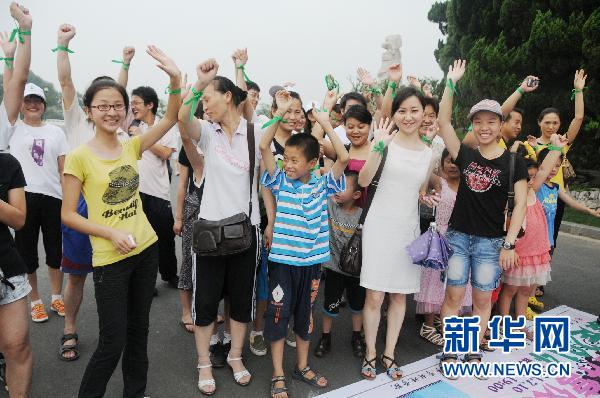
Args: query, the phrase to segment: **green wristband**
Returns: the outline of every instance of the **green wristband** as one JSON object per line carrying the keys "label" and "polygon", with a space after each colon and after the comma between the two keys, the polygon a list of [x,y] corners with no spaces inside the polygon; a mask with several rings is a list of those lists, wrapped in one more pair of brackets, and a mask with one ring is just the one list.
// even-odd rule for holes
{"label": "green wristband", "polygon": [[25,40],[23,36],[31,36],[31,31],[21,31],[18,27],[14,29],[13,29],[10,36],[9,41],[9,42],[13,42],[15,39],[17,36],[19,41],[22,45],[23,44]]}
{"label": "green wristband", "polygon": [[396,92],[398,85],[396,82],[393,81],[388,83],[388,88],[392,88],[392,98],[395,98],[396,96]]}
{"label": "green wristband", "polygon": [[383,140],[381,140],[373,147],[372,151],[375,152],[379,153],[382,157],[383,155],[386,147]]}
{"label": "green wristband", "polygon": [[588,88],[589,87],[585,87],[582,89],[573,89],[572,92],[570,99],[573,100],[575,99],[576,94],[581,93],[583,94],[584,90],[587,90]]}
{"label": "green wristband", "polygon": [[548,150],[551,151],[555,151],[562,152],[562,147],[554,146],[550,144],[550,145],[547,146]]}
{"label": "green wristband", "polygon": [[246,73],[245,68],[245,64],[242,64],[236,68],[239,69],[242,71],[243,77],[245,82],[248,83],[252,82]]}
{"label": "green wristband", "polygon": [[14,58],[1,58],[0,56],[0,61],[4,61],[7,68],[12,69],[13,65]]}
{"label": "green wristband", "polygon": [[447,79],[447,85],[450,89],[452,94],[454,95],[458,95],[458,92],[455,84],[451,79]]}
{"label": "green wristband", "polygon": [[172,91],[170,86],[166,86],[168,87],[165,90],[165,94],[170,94],[168,95],[176,94],[180,94],[182,90],[181,88],[173,90]]}
{"label": "green wristband", "polygon": [[334,89],[338,90],[337,91],[338,94],[339,92],[339,82],[332,77],[334,76],[328,75],[325,76],[325,80],[328,90],[330,91]]}
{"label": "green wristband", "polygon": [[422,142],[423,142],[429,145],[432,145],[432,140],[427,137],[428,136],[422,135],[420,138]]}
{"label": "green wristband", "polygon": [[520,87],[519,87],[515,90],[522,95],[526,94],[525,93],[524,90]]}
{"label": "green wristband", "polygon": [[275,116],[270,120],[264,124],[263,123],[262,129],[264,129],[279,121],[279,122],[283,123],[287,123],[287,120],[285,120],[281,117],[279,116]]}
{"label": "green wristband", "polygon": [[184,102],[184,106],[185,105],[191,104],[189,120],[192,121],[194,117],[194,113],[201,98],[203,94],[203,90],[198,91],[197,92],[193,86],[191,90],[193,95],[193,96],[188,100]]}
{"label": "green wristband", "polygon": [[75,53],[67,47],[60,45],[59,45],[53,49],[50,50],[53,52],[62,51],[66,52],[70,54],[71,54]]}
{"label": "green wristband", "polygon": [[117,63],[122,64],[123,69],[128,70],[130,65],[130,64],[125,63],[123,60],[117,60],[113,59],[112,61],[113,63]]}

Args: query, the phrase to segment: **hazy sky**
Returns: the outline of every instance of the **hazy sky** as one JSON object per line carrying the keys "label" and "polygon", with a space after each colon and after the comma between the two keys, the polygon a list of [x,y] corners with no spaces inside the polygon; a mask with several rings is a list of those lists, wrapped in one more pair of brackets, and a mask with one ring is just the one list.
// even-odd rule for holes
{"label": "hazy sky", "polygon": [[[132,44],[137,50],[131,66],[128,91],[140,85],[152,85],[161,97],[168,82],[166,75],[154,66],[155,62],[144,52],[147,44],[156,44],[173,58],[183,72],[195,80],[195,65],[208,58],[216,58],[220,65],[219,73],[231,78],[234,74],[230,55],[235,48],[247,47],[249,52],[248,75],[261,86],[263,93],[261,101],[265,100],[269,86],[292,80],[305,101],[321,100],[325,90],[324,75],[331,72],[340,83],[344,91],[351,87],[347,77],[354,76],[357,66],[363,66],[376,75],[380,65],[384,37],[391,34],[402,34],[402,55],[404,74],[439,78],[443,75],[432,54],[441,36],[436,24],[427,21],[427,13],[433,1],[413,0],[324,1],[314,0],[257,0],[253,1],[229,0],[210,1],[154,0],[22,0],[30,8],[34,21],[32,71],[57,85],[56,56],[49,50],[56,46],[56,30],[61,23],[70,23],[76,27],[77,33],[70,46],[76,53],[71,55],[73,78],[78,91],[82,93],[94,77],[103,74],[117,75],[118,65],[111,63],[111,59],[120,58],[123,46]],[[15,27],[8,13],[8,2],[2,2],[3,8],[0,19],[0,29],[9,30]]]}

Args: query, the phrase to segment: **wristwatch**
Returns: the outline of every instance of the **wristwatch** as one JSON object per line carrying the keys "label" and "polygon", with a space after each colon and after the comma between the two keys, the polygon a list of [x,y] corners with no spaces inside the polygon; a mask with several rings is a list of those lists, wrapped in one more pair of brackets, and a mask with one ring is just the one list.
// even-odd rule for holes
{"label": "wristwatch", "polygon": [[514,243],[510,243],[505,240],[504,240],[502,244],[502,248],[506,250],[513,250],[515,249],[515,245]]}

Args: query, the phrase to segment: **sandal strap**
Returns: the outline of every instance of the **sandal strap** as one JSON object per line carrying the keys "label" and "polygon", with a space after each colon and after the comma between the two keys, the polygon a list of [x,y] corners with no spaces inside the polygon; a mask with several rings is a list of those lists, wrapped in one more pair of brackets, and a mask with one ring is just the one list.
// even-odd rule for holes
{"label": "sandal strap", "polygon": [[210,386],[216,386],[216,383],[214,378],[210,378],[212,379],[199,380],[198,383],[198,387],[199,389],[203,389],[203,387]]}
{"label": "sandal strap", "polygon": [[[389,357],[383,354],[381,357],[381,361],[388,370],[393,368],[395,369],[399,369],[400,367],[396,361],[395,360],[395,359]],[[390,361],[390,365],[389,366],[385,364],[384,360]]]}
{"label": "sandal strap", "polygon": [[197,369],[201,369],[212,368],[212,362],[211,364],[201,365],[202,364],[197,364]]}
{"label": "sandal strap", "polygon": [[[301,369],[298,369],[300,373],[301,373],[303,377],[310,371],[311,371],[311,368],[308,364],[304,369],[300,370]],[[316,372],[315,373],[316,375]]]}
{"label": "sandal strap", "polygon": [[367,367],[369,367],[373,369],[376,369],[376,364],[373,363],[376,361],[377,357],[372,358],[374,359],[368,360],[367,360],[365,356],[363,360],[365,365],[364,367],[363,365],[363,369]]}
{"label": "sandal strap", "polygon": [[467,362],[473,360],[477,360],[481,361],[483,357],[483,355],[479,352],[477,353],[469,353],[464,355],[463,360],[465,362]]}
{"label": "sandal strap", "polygon": [[61,344],[63,344],[67,341],[70,340],[74,340],[78,341],[78,334],[76,333],[69,333],[71,334],[66,334],[61,337]]}
{"label": "sandal strap", "polygon": [[231,358],[228,356],[227,355],[227,360],[228,362],[235,361],[241,361],[242,359],[242,357],[241,356],[236,358]]}
{"label": "sandal strap", "polygon": [[286,380],[285,376],[281,375],[279,376],[274,376],[271,380],[272,383],[279,382],[283,381],[284,383]]}
{"label": "sandal strap", "polygon": [[458,360],[458,355],[453,353],[447,353],[443,352],[437,357],[439,358],[441,362],[447,360],[451,359]]}
{"label": "sandal strap", "polygon": [[246,369],[242,370],[233,374],[235,381],[239,383],[241,379],[247,376],[251,376],[250,372]]}
{"label": "sandal strap", "polygon": [[[302,376],[305,380],[311,380],[317,383],[320,379],[324,378],[324,376],[317,371],[312,369],[308,364],[304,369],[300,370],[299,368],[298,370]],[[312,378],[308,378],[307,379],[306,374],[311,371],[315,374]]]}

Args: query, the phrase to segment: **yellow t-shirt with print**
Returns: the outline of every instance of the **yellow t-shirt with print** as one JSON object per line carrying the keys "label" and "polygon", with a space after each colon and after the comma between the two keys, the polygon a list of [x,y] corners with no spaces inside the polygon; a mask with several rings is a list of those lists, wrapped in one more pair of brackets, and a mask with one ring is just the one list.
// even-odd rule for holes
{"label": "yellow t-shirt with print", "polygon": [[[563,168],[567,159],[566,156],[569,150],[571,145],[566,145],[562,148],[563,162],[556,175],[550,181],[557,184],[562,188],[564,188]],[[535,152],[536,156],[532,159],[537,161],[537,154],[543,149],[549,145],[547,144],[539,144],[535,151],[526,141],[525,146],[528,152]]]}
{"label": "yellow t-shirt with print", "polygon": [[122,152],[118,159],[112,160],[103,159],[96,156],[86,144],[80,145],[65,157],[64,173],[72,175],[82,181],[82,192],[88,208],[88,219],[94,223],[128,232],[134,237],[137,247],[127,255],[120,254],[110,240],[94,236],[90,236],[93,253],[92,263],[95,268],[120,261],[126,258],[140,253],[158,240],[157,236],[143,211],[139,191],[138,161],[140,157],[140,137],[135,137],[122,143]]}

